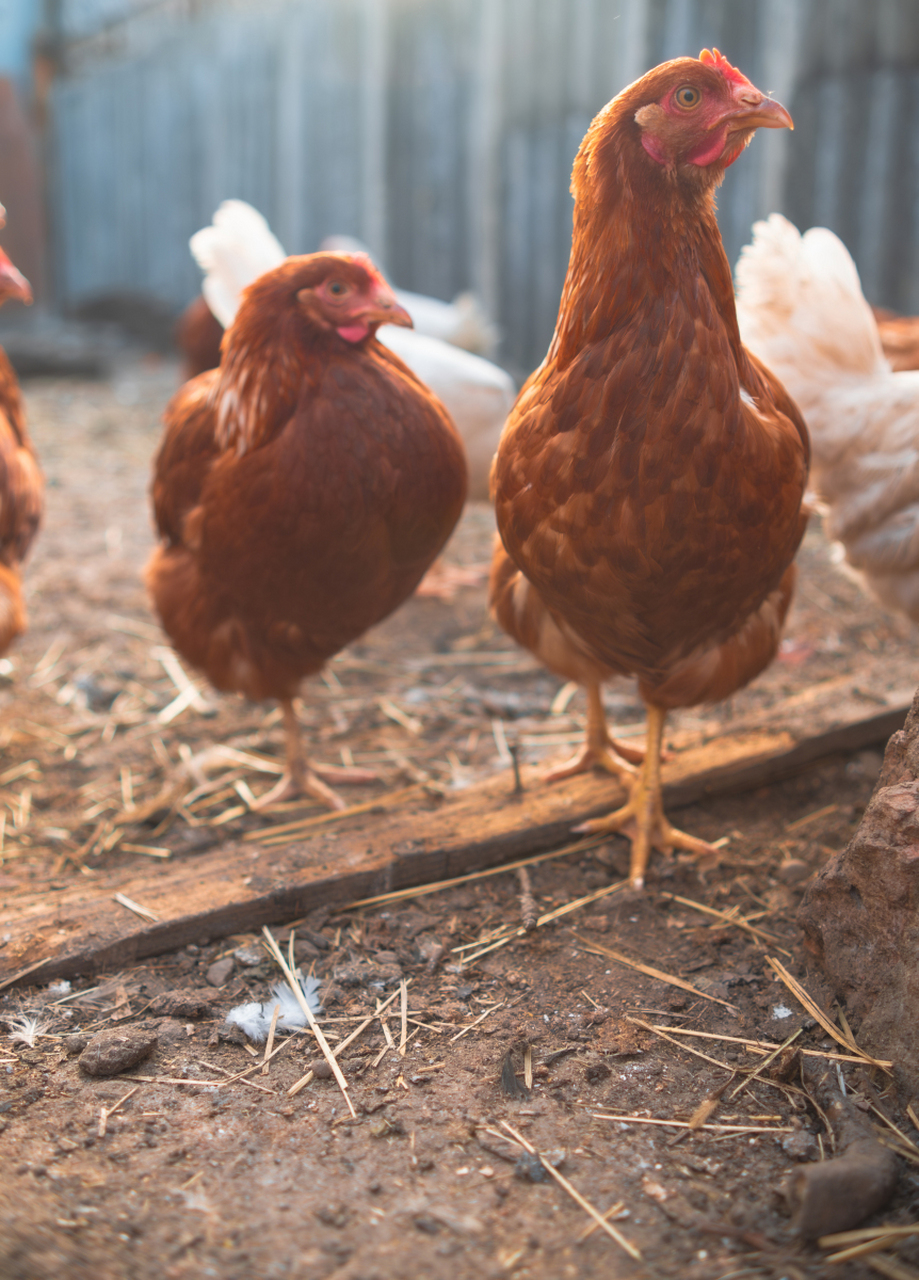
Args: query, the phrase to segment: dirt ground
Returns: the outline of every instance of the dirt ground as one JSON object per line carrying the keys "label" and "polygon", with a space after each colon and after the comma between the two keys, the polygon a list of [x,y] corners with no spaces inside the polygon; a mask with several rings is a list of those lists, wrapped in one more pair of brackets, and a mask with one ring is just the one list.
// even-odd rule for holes
{"label": "dirt ground", "polygon": [[[822,1113],[843,1088],[900,1146],[919,1137],[885,1073],[849,1060],[790,993],[766,958],[778,959],[821,1004],[827,995],[802,950],[794,913],[809,877],[854,831],[880,768],[881,747],[827,763],[783,784],[682,810],[679,825],[726,846],[714,868],[656,858],[642,895],[620,888],[628,854],[621,840],[530,868],[537,909],[548,911],[607,887],[608,896],[475,959],[476,952],[520,921],[519,881],[509,872],[371,909],[317,912],[294,926],[295,958],[322,979],[322,1027],[332,1046],[364,1027],[340,1056],[354,1115],[307,1032],[277,1038],[271,1062],[242,1078],[265,1051],[223,1025],[231,1006],[267,998],[280,973],[255,934],[208,939],[127,969],[40,988],[10,987],[0,998],[0,1277],[4,1280],[213,1277],[384,1280],[406,1277],[636,1277],[737,1278],[919,1276],[919,1245],[838,1264],[794,1236],[781,1189],[798,1160],[832,1155],[834,1135]],[[127,358],[107,382],[36,381],[26,387],[31,423],[49,480],[47,520],[28,571],[31,629],[7,659],[0,687],[0,958],[9,939],[3,924],[102,887],[115,892],[152,862],[189,864],[203,849],[314,810],[300,804],[257,816],[249,803],[275,779],[281,742],[277,712],[190,687],[149,614],[138,574],[152,543],[145,490],[162,406],[177,376],[171,365]],[[471,506],[445,558],[454,598],[417,598],[304,686],[301,717],[320,760],[373,767],[380,781],[352,792],[359,803],[419,781],[448,794],[508,768],[507,741],[531,764],[572,753],[583,731],[583,702],[521,654],[487,620],[483,576],[494,528],[489,508]],[[817,526],[801,551],[802,582],[780,661],[729,705],[675,716],[670,739],[676,747],[739,723],[773,724],[810,715],[810,692],[856,675],[866,714],[910,699],[916,637],[906,622],[881,613],[838,568]],[[113,1078],[90,1078],[77,1063],[87,1039],[104,1028],[157,1035],[152,1055]],[[919,1198],[918,1153],[902,1160],[897,1197],[876,1221],[912,1223]],[[607,690],[607,712],[624,736],[641,734],[642,707],[625,681]],[[795,1032],[804,1054],[784,1070],[748,1079],[763,1059],[753,1042],[779,1045]],[[617,1243],[520,1143],[529,1143],[622,1234]],[[184,766],[187,791],[164,815],[158,799]],[[217,742],[240,754],[216,770],[206,752]],[[680,1129],[708,1098],[711,1112],[702,1128]]]}

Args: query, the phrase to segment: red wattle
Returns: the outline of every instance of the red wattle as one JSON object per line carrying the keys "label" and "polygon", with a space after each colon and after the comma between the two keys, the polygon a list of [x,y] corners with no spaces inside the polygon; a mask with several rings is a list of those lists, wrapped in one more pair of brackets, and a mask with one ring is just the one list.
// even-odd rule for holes
{"label": "red wattle", "polygon": [[370,330],[369,326],[361,322],[337,328],[338,334],[345,340],[351,343],[357,343],[364,339],[368,334]]}
{"label": "red wattle", "polygon": [[718,160],[723,154],[726,142],[727,130],[726,126],[721,129],[710,139],[701,145],[687,156],[688,161],[700,167],[704,167]]}

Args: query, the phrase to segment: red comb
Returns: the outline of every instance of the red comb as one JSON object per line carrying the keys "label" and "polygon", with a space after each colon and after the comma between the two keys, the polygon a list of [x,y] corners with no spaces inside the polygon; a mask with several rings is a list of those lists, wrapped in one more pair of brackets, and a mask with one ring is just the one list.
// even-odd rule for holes
{"label": "red comb", "polygon": [[704,64],[713,66],[718,70],[730,81],[740,84],[749,84],[750,82],[746,76],[727,61],[716,47],[712,50],[703,49],[699,56],[699,61]]}

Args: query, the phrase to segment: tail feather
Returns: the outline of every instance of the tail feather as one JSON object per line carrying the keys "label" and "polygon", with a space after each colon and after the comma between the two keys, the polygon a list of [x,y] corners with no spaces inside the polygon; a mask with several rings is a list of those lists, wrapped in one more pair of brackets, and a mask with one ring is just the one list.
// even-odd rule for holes
{"label": "tail feather", "polygon": [[242,291],[259,276],[279,265],[287,255],[262,215],[243,200],[225,200],[215,212],[211,226],[202,229],[192,236],[189,243],[193,255],[205,275],[202,292],[212,312],[226,329],[235,317]]}
{"label": "tail feather", "polygon": [[807,370],[808,377],[838,373],[850,375],[884,374],[890,371],[883,354],[874,316],[861,290],[857,267],[842,242],[827,228],[812,228],[802,236],[786,218],[774,213],[764,222],[754,223],[752,243],[743,249],[736,269],[738,318],[744,343],[787,382],[786,368]]}

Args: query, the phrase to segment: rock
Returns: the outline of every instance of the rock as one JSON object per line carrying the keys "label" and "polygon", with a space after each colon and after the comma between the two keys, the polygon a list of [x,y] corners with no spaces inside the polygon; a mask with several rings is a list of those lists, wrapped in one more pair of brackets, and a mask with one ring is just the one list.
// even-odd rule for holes
{"label": "rock", "polygon": [[799,915],[808,948],[824,969],[836,997],[844,1002],[861,1048],[897,1063],[910,1089],[919,1088],[919,1022],[913,1014],[919,1003],[919,692],[903,729],[891,737],[877,785],[856,833],[846,849],[830,858],[806,890]]}
{"label": "rock", "polygon": [[155,997],[148,1010],[153,1017],[172,1017],[192,1021],[201,1020],[211,1016],[213,1012],[210,1002],[210,994],[190,989],[166,992]]}
{"label": "rock", "polygon": [[235,968],[235,959],[231,956],[227,956],[211,964],[206,971],[205,980],[211,986],[219,988],[223,986],[232,975]]}
{"label": "rock", "polygon": [[789,859],[779,865],[775,872],[776,878],[786,885],[795,885],[808,878],[810,874],[810,867],[803,861],[799,859]]}
{"label": "rock", "polygon": [[64,1037],[63,1042],[63,1046],[66,1052],[70,1056],[74,1056],[83,1052],[89,1042],[88,1037],[79,1033],[75,1033]]}
{"label": "rock", "polygon": [[786,1154],[792,1159],[799,1162],[814,1161],[820,1156],[819,1145],[814,1135],[805,1131],[800,1131],[792,1134],[785,1138],[781,1145]]}
{"label": "rock", "polygon": [[525,1151],[518,1158],[514,1167],[514,1175],[521,1180],[539,1183],[549,1181],[549,1176],[544,1166],[537,1156]]}
{"label": "rock", "polygon": [[216,1029],[216,1039],[217,1043],[227,1043],[242,1047],[248,1045],[248,1040],[242,1029],[234,1023],[225,1022]]}
{"label": "rock", "polygon": [[837,1146],[841,1153],[832,1159],[801,1165],[791,1176],[785,1188],[788,1204],[795,1216],[794,1228],[805,1240],[815,1240],[822,1236],[855,1228],[868,1217],[886,1206],[896,1191],[899,1173],[897,1156],[878,1141],[868,1121],[849,1102],[840,1100],[828,1107],[828,1115],[836,1130]]}
{"label": "rock", "polygon": [[302,964],[320,958],[321,952],[310,940],[306,939],[295,938],[294,949],[295,958],[298,964]]}
{"label": "rock", "polygon": [[148,1057],[157,1048],[158,1038],[154,1031],[133,1027],[100,1031],[92,1037],[78,1060],[79,1069],[91,1076],[100,1077],[113,1076],[136,1065]]}
{"label": "rock", "polygon": [[397,964],[379,964],[358,960],[346,962],[335,967],[332,974],[333,980],[343,987],[378,985],[386,985],[401,981],[402,969]]}
{"label": "rock", "polygon": [[266,953],[260,946],[254,945],[245,945],[236,949],[233,953],[235,960],[241,965],[245,967],[256,967],[265,961],[266,957]]}

